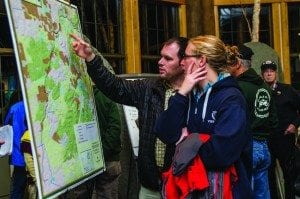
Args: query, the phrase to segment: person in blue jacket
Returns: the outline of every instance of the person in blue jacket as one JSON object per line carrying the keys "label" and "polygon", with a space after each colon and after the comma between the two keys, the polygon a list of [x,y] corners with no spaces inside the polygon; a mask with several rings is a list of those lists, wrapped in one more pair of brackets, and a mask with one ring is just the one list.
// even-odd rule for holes
{"label": "person in blue jacket", "polygon": [[[238,51],[237,47],[231,47],[227,46],[217,37],[210,35],[204,35],[190,39],[186,49],[184,58],[181,63],[186,69],[186,76],[181,86],[176,94],[170,98],[168,109],[163,112],[156,121],[154,130],[158,137],[165,143],[177,143],[182,140],[178,145],[173,160],[173,175],[179,175],[184,170],[195,156],[199,155],[202,160],[207,172],[221,172],[233,165],[236,169],[238,180],[232,183],[231,190],[233,198],[247,199],[253,196],[251,186],[243,160],[244,155],[250,157],[251,151],[247,151],[251,137],[248,128],[248,118],[246,102],[235,80],[227,71],[228,67],[237,63]],[[198,134],[202,132],[209,134],[210,138],[207,142],[201,143]],[[222,198],[216,189],[209,189],[209,195],[213,198]],[[194,191],[192,198],[203,198],[203,193]],[[210,186],[220,181],[214,177],[210,183]],[[183,139],[182,135],[186,132],[191,133]],[[206,76],[202,77],[205,71]]]}
{"label": "person in blue jacket", "polygon": [[23,153],[21,150],[21,138],[27,128],[26,116],[25,112],[24,101],[18,101],[12,105],[9,109],[5,118],[4,124],[6,125],[10,124],[13,129],[13,148],[12,153],[10,157],[10,164],[14,166],[12,177],[11,188],[10,198],[15,199],[21,199],[25,197],[25,191],[27,183],[27,175],[25,166],[25,162]]}

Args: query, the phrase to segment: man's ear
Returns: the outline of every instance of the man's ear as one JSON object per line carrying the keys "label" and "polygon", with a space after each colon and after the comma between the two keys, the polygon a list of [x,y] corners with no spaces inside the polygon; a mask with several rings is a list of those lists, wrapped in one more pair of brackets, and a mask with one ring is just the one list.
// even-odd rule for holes
{"label": "man's ear", "polygon": [[238,59],[236,64],[235,64],[229,67],[233,68],[234,72],[239,74],[241,72],[240,68],[241,70],[242,65],[242,61],[239,59]]}
{"label": "man's ear", "polygon": [[239,60],[235,63],[237,64],[230,65],[228,68],[228,69],[231,74],[232,75],[236,75],[237,71],[239,71],[239,70],[241,67],[241,61]]}
{"label": "man's ear", "polygon": [[241,65],[241,59],[238,59],[237,64],[233,67],[236,67],[237,70],[240,69]]}

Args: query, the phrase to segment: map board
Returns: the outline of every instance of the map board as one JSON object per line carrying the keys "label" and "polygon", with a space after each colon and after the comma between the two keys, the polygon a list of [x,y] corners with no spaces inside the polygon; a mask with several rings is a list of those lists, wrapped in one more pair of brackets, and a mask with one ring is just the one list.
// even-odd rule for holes
{"label": "map board", "polygon": [[80,21],[76,7],[64,2],[55,0],[5,0],[5,3],[10,25],[23,95],[31,138],[36,173],[39,198],[53,198],[69,189],[98,174],[104,170],[104,164],[103,155],[91,83],[86,71],[85,62],[74,54],[71,46],[72,40],[69,36],[70,32],[81,36]]}

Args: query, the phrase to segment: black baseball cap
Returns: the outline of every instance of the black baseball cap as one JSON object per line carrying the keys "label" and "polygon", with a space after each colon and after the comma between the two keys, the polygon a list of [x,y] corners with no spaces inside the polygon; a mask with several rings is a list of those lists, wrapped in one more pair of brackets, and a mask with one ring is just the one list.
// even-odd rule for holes
{"label": "black baseball cap", "polygon": [[251,48],[248,47],[243,44],[239,45],[238,47],[240,55],[240,58],[246,60],[251,60],[251,58],[254,54]]}
{"label": "black baseball cap", "polygon": [[266,60],[268,61],[264,61],[261,65],[261,70],[262,72],[266,70],[267,69],[271,69],[275,71],[277,70],[277,66],[276,63],[270,60]]}

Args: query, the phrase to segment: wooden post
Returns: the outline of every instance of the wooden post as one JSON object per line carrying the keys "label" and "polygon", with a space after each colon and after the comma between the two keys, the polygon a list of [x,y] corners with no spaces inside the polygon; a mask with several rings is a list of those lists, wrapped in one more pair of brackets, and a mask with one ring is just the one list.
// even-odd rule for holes
{"label": "wooden post", "polygon": [[126,57],[125,61],[126,69],[126,73],[141,73],[141,59],[140,38],[139,19],[138,4],[138,0],[125,0],[127,1],[123,1],[124,24],[125,46],[125,53]]}
{"label": "wooden post", "polygon": [[215,23],[214,25],[215,20],[214,11],[213,13],[214,7],[214,1],[208,0],[186,0],[187,4],[186,6],[187,8],[187,29],[188,37],[193,37],[202,34],[215,34]]}

